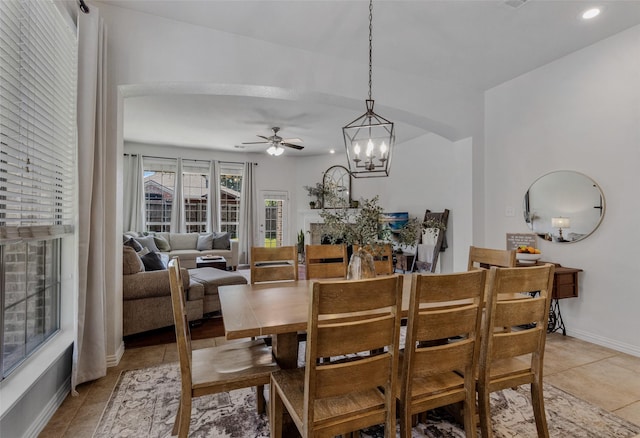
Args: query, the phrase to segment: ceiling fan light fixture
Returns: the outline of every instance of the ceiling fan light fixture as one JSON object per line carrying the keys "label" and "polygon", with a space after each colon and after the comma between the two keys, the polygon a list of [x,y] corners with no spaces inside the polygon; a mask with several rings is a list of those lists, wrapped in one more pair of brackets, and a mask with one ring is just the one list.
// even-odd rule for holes
{"label": "ceiling fan light fixture", "polygon": [[368,98],[366,102],[366,112],[361,116],[342,128],[347,156],[349,171],[353,177],[384,177],[389,175],[392,154],[395,142],[394,123],[375,113],[372,95],[372,27],[373,0],[369,1],[369,87]]}
{"label": "ceiling fan light fixture", "polygon": [[267,149],[267,153],[273,156],[279,156],[283,154],[284,150],[284,148],[279,146],[273,145]]}

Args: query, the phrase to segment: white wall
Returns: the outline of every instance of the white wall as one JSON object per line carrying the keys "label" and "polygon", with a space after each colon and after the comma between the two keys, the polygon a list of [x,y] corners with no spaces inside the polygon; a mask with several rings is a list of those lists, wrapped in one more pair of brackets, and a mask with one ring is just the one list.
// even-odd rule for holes
{"label": "white wall", "polygon": [[[530,184],[540,176],[554,170],[569,169],[581,172],[591,177],[602,187],[606,201],[606,212],[602,223],[595,233],[582,241],[569,244],[557,244],[538,240],[544,259],[585,270],[580,276],[580,297],[561,301],[562,311],[568,334],[640,356],[639,320],[636,313],[640,303],[636,273],[638,269],[637,249],[640,241],[637,222],[640,211],[635,180],[640,162],[640,27],[635,27],[494,88],[486,93],[486,148],[485,171],[486,241],[489,246],[504,247],[506,232],[528,232],[522,217],[523,196]],[[505,207],[515,207],[516,216],[505,217]]]}

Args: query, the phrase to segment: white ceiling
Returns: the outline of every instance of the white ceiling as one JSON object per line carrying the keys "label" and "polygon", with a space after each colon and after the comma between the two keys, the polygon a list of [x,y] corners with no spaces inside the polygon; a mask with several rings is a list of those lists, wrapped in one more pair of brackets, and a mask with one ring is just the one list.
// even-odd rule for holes
{"label": "white ceiling", "polygon": [[[516,9],[501,0],[375,0],[374,5],[374,67],[379,66],[407,74],[426,75],[434,80],[452,83],[461,90],[483,91],[586,46],[640,23],[640,0],[591,1],[587,0],[529,0]],[[304,140],[305,150],[286,153],[305,155],[325,153],[331,148],[340,148],[340,127],[360,115],[334,106],[260,98],[193,95],[126,98],[124,137],[130,141],[232,150],[242,142],[259,140],[254,134],[270,136],[270,126],[281,126],[283,137],[298,137]],[[366,59],[368,1],[266,0],[199,1],[191,0],[105,0],[109,4],[134,10],[343,59],[353,59],[355,53]],[[398,142],[423,134],[424,130],[396,119]],[[593,4],[603,7],[600,16],[588,22],[578,18],[581,12]],[[261,151],[261,147],[251,146],[247,151]],[[328,138],[324,132],[334,132]]]}

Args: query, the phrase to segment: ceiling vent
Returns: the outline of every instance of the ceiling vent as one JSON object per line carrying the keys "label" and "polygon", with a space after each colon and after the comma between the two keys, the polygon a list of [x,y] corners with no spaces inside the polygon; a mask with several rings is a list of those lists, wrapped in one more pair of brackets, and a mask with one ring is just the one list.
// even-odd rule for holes
{"label": "ceiling vent", "polygon": [[505,0],[504,3],[509,6],[514,8],[518,8],[524,5],[528,0]]}

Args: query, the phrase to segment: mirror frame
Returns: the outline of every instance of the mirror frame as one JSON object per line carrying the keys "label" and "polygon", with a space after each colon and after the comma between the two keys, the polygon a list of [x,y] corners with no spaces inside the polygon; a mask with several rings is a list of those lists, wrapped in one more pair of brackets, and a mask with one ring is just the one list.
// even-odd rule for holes
{"label": "mirror frame", "polygon": [[[583,240],[592,234],[601,224],[606,212],[606,205],[604,193],[598,183],[590,177],[580,172],[572,170],[556,170],[543,175],[537,178],[529,187],[525,193],[523,204],[523,214],[525,222],[530,229],[542,239],[556,243],[575,243]],[[592,229],[587,232],[582,233],[579,238],[572,240],[559,240],[553,232],[546,231],[549,227],[546,226],[536,230],[534,223],[535,219],[535,214],[536,208],[531,206],[530,193],[535,184],[546,178],[560,173],[565,173],[578,175],[591,182],[592,185],[598,192],[600,204],[592,207],[601,210],[599,219],[595,224]],[[553,211],[551,217],[567,217],[567,211],[559,211],[557,213]]]}

